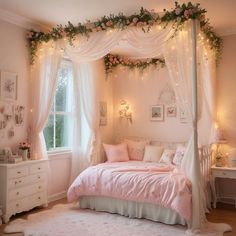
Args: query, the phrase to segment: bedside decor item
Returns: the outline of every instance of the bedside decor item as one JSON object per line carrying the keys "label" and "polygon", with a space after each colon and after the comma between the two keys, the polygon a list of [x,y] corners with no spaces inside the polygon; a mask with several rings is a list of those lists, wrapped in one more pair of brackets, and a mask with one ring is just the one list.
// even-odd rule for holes
{"label": "bedside decor item", "polygon": [[21,151],[22,157],[24,161],[28,160],[28,156],[30,147],[30,144],[27,142],[22,142],[19,144],[19,148]]}
{"label": "bedside decor item", "polygon": [[150,120],[153,121],[164,121],[164,105],[153,105],[155,106],[151,106],[150,113]]}
{"label": "bedside decor item", "polygon": [[124,118],[131,123],[132,123],[132,113],[130,107],[130,106],[125,100],[121,100],[119,110],[119,116],[121,121]]}
{"label": "bedside decor item", "polygon": [[15,73],[1,71],[0,90],[0,95],[3,100],[16,100],[17,98],[17,74]]}

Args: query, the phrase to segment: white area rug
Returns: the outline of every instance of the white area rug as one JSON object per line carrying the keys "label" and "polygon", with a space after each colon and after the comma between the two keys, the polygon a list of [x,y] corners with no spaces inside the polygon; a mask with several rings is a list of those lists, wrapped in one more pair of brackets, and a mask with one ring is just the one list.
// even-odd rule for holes
{"label": "white area rug", "polygon": [[[52,209],[29,215],[27,220],[19,219],[13,221],[5,227],[5,233],[23,232],[25,236],[181,236],[186,235],[186,228],[182,226],[171,226],[142,219],[132,219],[114,214],[105,213],[92,211],[93,210],[82,210],[73,205],[67,204],[63,205],[57,205]],[[214,229],[218,231],[213,231],[209,229],[205,233],[197,234],[200,236],[221,236],[223,231],[228,230],[225,224],[214,224],[220,229]]]}

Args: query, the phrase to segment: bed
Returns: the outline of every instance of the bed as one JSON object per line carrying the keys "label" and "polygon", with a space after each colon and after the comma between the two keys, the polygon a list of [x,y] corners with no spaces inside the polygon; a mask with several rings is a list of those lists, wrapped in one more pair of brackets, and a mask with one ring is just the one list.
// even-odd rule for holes
{"label": "bed", "polygon": [[80,208],[86,208],[113,213],[135,218],[144,218],[169,224],[176,224],[187,225],[191,217],[191,184],[178,167],[161,163],[152,163],[141,161],[129,161],[125,162],[105,163],[89,167],[79,175],[70,187],[68,191],[68,202],[79,201]]}

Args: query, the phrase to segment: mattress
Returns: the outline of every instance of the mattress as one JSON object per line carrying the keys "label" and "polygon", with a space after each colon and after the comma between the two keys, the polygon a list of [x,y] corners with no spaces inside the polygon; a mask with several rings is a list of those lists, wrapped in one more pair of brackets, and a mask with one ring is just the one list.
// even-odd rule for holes
{"label": "mattress", "polygon": [[165,208],[161,206],[148,203],[133,202],[131,201],[116,199],[110,197],[90,196],[84,196],[79,198],[79,204],[80,208],[85,209],[90,209],[103,212],[115,213],[121,215],[132,218],[144,218],[150,220],[164,223],[169,224],[176,224],[185,225],[187,224],[186,220],[173,210]]}

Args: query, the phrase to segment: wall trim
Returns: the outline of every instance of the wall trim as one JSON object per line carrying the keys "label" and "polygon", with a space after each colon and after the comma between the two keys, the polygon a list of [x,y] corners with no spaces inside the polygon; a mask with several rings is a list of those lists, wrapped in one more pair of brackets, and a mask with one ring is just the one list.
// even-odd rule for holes
{"label": "wall trim", "polygon": [[221,36],[225,36],[236,35],[236,27],[232,27],[232,28],[225,29],[217,31],[217,33]]}
{"label": "wall trim", "polygon": [[5,10],[1,8],[0,9],[0,19],[6,22],[19,26],[28,30],[33,29],[38,31],[41,30],[46,30],[49,28],[44,25],[37,23],[25,17],[21,16],[9,11]]}
{"label": "wall trim", "polygon": [[48,202],[50,203],[51,202],[65,198],[66,198],[67,194],[67,191],[64,191],[62,192],[50,195],[49,197],[48,195]]}

